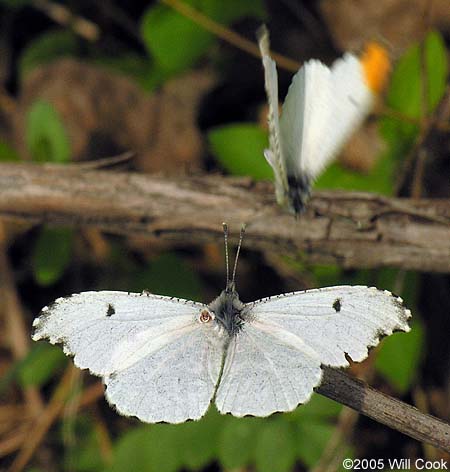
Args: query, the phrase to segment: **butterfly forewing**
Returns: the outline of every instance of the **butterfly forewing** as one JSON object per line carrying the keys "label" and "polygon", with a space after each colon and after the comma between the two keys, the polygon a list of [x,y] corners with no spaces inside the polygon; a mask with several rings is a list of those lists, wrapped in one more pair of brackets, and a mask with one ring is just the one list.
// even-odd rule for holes
{"label": "butterfly forewing", "polygon": [[103,377],[107,388],[106,397],[123,414],[136,416],[143,421],[152,422],[163,421],[175,423],[200,418],[206,411],[212,398],[219,374],[223,355],[223,341],[214,328],[213,323],[201,323],[199,318],[206,307],[198,303],[154,295],[104,291],[100,292],[86,292],[58,300],[51,306],[43,310],[41,316],[35,320],[34,340],[48,338],[51,343],[62,343],[66,354],[73,354],[75,364],[81,368],[88,368],[93,374]]}
{"label": "butterfly forewing", "polygon": [[403,306],[401,298],[394,296],[390,292],[362,286],[337,286],[292,293],[262,300],[249,305],[250,311],[255,318],[282,328],[300,338],[317,353],[322,364],[339,367],[349,365],[345,355],[347,354],[355,361],[361,361],[368,356],[368,347],[375,346],[383,336],[392,334],[396,330],[409,331],[408,319],[412,314]]}

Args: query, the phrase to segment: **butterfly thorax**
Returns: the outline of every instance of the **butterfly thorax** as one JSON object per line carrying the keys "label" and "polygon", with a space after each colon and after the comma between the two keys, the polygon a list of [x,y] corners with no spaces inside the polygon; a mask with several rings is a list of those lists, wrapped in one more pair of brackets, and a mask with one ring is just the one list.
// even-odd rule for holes
{"label": "butterfly thorax", "polygon": [[231,336],[232,336],[238,333],[242,327],[244,321],[241,315],[245,305],[240,300],[237,292],[232,285],[226,288],[228,289],[223,290],[220,295],[209,304],[208,307],[215,315],[215,319],[227,332]]}

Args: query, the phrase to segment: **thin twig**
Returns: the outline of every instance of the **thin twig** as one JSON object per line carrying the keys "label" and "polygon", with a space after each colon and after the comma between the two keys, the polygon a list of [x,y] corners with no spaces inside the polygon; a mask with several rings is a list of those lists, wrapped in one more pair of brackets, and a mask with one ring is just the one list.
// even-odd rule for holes
{"label": "thin twig", "polygon": [[[218,23],[189,5],[179,0],[161,0],[161,2],[188,18],[206,30],[225,41],[246,52],[256,57],[261,57],[259,49],[255,42],[249,40],[226,27]],[[272,57],[280,67],[290,71],[297,72],[300,66],[298,62],[275,52],[271,52]]]}
{"label": "thin twig", "polygon": [[413,146],[404,160],[403,168],[400,173],[400,177],[398,180],[395,193],[398,194],[401,189],[405,184],[406,178],[409,174],[415,162],[416,158],[424,147],[427,139],[432,130],[439,129],[439,123],[447,123],[450,118],[450,86],[447,86],[445,93],[439,105],[436,109],[420,126],[420,130]]}
{"label": "thin twig", "polygon": [[[19,360],[23,359],[28,353],[30,341],[24,320],[24,313],[16,287],[13,272],[10,266],[7,250],[7,242],[6,229],[4,224],[0,221],[0,297],[3,303],[3,308],[11,351],[14,359]],[[34,417],[38,417],[41,413],[43,409],[43,402],[38,389],[32,386],[24,387],[24,393],[27,405],[31,413]]]}
{"label": "thin twig", "polygon": [[[136,153],[132,151],[128,151],[117,155],[93,160],[77,162],[70,164],[71,168],[75,168],[87,170],[92,169],[90,170],[109,168],[125,164],[127,164],[135,158]],[[56,164],[44,164],[44,165],[53,167]]]}
{"label": "thin twig", "polygon": [[74,14],[64,6],[58,3],[46,0],[33,0],[32,5],[37,9],[41,11],[54,21],[59,24],[66,27],[71,27],[73,31],[83,38],[91,42],[94,42],[98,40],[100,36],[100,31],[97,25],[91,21]]}
{"label": "thin twig", "polygon": [[[29,425],[33,424],[31,418],[21,413],[20,417],[24,427],[5,438],[0,441],[0,458],[12,453],[21,448],[25,442],[29,439],[31,427]],[[104,396],[104,388],[101,382],[96,382],[77,395],[75,395],[74,414],[80,410],[91,405],[96,402]],[[58,414],[51,420],[54,421],[59,417],[63,417],[64,413],[64,409],[60,409]],[[6,407],[11,410],[13,408],[9,405]],[[51,425],[47,425],[49,430]]]}
{"label": "thin twig", "polygon": [[21,472],[26,466],[45,437],[47,432],[55,420],[61,413],[71,389],[71,381],[74,367],[71,364],[66,370],[51,399],[44,411],[36,421],[32,423],[27,439],[22,445],[22,447],[8,472]]}

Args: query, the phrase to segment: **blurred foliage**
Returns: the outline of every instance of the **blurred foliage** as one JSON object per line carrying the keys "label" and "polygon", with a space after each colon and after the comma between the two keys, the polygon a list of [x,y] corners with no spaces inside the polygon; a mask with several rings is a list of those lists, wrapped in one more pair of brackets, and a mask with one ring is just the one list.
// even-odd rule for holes
{"label": "blurred foliage", "polygon": [[0,162],[6,162],[10,161],[12,162],[16,161],[16,162],[20,160],[19,156],[16,150],[13,148],[7,143],[1,140],[0,141]]}
{"label": "blurred foliage", "polygon": [[267,134],[258,126],[251,124],[233,124],[219,127],[213,129],[208,132],[208,138],[211,149],[220,164],[231,173],[237,175],[250,175],[256,179],[266,180],[272,178],[272,170],[268,163],[262,158],[264,150],[268,145],[268,141]]}
{"label": "blurred foliage", "polygon": [[[209,50],[216,40],[213,35],[189,19],[164,5],[152,5],[142,17],[141,28],[141,34],[145,44],[151,55],[159,72],[158,76],[162,79],[166,79],[191,67]],[[222,24],[227,25],[236,20],[249,16],[264,19],[264,10],[261,0],[257,0],[250,2],[244,2],[240,0],[229,0],[225,2],[217,0],[189,0],[184,2],[210,18]]]}
{"label": "blurred foliage", "polygon": [[33,249],[32,258],[32,266],[34,277],[38,284],[44,286],[51,285],[59,280],[69,265],[71,260],[73,236],[74,236],[73,230],[69,228],[43,228],[40,232]]}
{"label": "blurred foliage", "polygon": [[[99,471],[110,472],[127,470],[173,472],[181,469],[198,470],[216,461],[223,469],[255,468],[258,472],[291,470],[297,460],[309,469],[316,464],[335,429],[336,420],[341,411],[341,405],[313,393],[311,401],[290,413],[273,415],[269,418],[236,418],[220,415],[212,407],[203,420],[177,425],[146,425],[128,420],[126,428],[114,428],[112,459],[104,452],[102,435],[93,415],[79,413],[71,426],[76,440],[67,445],[61,435],[51,439],[70,451],[65,464],[66,469],[80,472]],[[108,55],[91,45],[81,48],[76,34],[64,29],[46,31],[23,49],[18,66],[20,76],[24,77],[35,67],[62,57],[79,56],[130,75],[148,89],[163,84],[170,78],[191,68],[208,56],[213,57],[218,41],[212,34],[163,4],[154,3],[141,15],[139,32],[148,57],[122,46],[119,53]],[[395,64],[386,98],[388,107],[418,123],[391,116],[380,118],[380,132],[388,146],[368,176],[350,171],[338,163],[332,164],[317,183],[316,188],[341,188],[393,194],[396,170],[417,136],[420,121],[436,107],[444,92],[448,67],[447,54],[442,37],[431,31],[422,45],[415,45]],[[148,260],[141,260],[122,246],[112,243],[112,253],[106,267],[96,267],[94,285],[83,289],[105,288],[140,291],[144,288],[156,293],[202,301],[206,284],[181,253],[168,252]],[[416,295],[420,289],[418,276],[407,273],[403,282],[402,297],[415,316],[411,333],[399,333],[383,341],[377,350],[375,365],[378,373],[402,395],[414,385],[420,364],[424,340],[423,328],[418,313]],[[259,179],[272,179],[272,171],[262,155],[268,141],[266,132],[256,123],[232,123],[208,129],[207,134],[210,150],[220,166],[232,175],[244,175]],[[35,280],[43,289],[62,282],[69,284],[68,268],[88,258],[76,254],[78,233],[66,228],[45,228],[40,230],[30,250],[30,266]],[[71,154],[70,141],[60,116],[49,103],[36,100],[26,116],[26,143],[35,163],[69,163]],[[44,343],[34,344],[26,358],[18,362],[0,380],[0,393],[11,385],[48,387],[67,361],[60,348]],[[402,274],[395,270],[345,272],[337,267],[318,266],[311,268],[300,262],[287,260],[300,273],[309,273],[315,285],[358,284],[374,285],[393,291]],[[262,1],[220,0],[188,0],[188,4],[225,26],[250,16],[261,21],[267,16]],[[0,140],[0,160],[19,160],[16,151]],[[1,0],[1,4],[10,7],[23,7],[28,1]],[[426,108],[421,107],[424,88],[427,96]]]}
{"label": "blurred foliage", "polygon": [[69,140],[63,124],[54,107],[49,103],[43,100],[38,100],[33,103],[28,112],[26,118],[26,144],[35,162],[67,163],[70,159],[71,152]]}
{"label": "blurred foliage", "polygon": [[59,347],[51,345],[48,343],[40,342],[34,346],[22,363],[18,372],[18,377],[20,382],[23,387],[32,386],[41,386],[47,382],[68,362],[67,358]]}
{"label": "blurred foliage", "polygon": [[24,51],[20,57],[19,66],[19,74],[23,77],[36,67],[53,61],[63,57],[72,57],[78,54],[78,42],[77,38],[73,32],[61,29],[55,29],[44,33],[33,41]]}
{"label": "blurred foliage", "polygon": [[114,446],[114,463],[105,470],[111,472],[127,469],[168,472],[185,468],[197,471],[213,461],[219,461],[225,469],[236,469],[247,466],[255,466],[258,471],[289,471],[297,459],[308,465],[315,463],[333,430],[332,422],[341,409],[340,405],[332,401],[314,394],[311,401],[294,412],[283,415],[275,415],[268,419],[247,417],[239,419],[228,415],[223,417],[213,407],[200,421],[174,425],[161,424],[140,426],[121,436]]}
{"label": "blurred foliage", "polygon": [[[41,100],[37,100],[31,106],[26,117],[26,141],[28,149],[34,161],[42,163],[46,162],[58,164],[68,163],[71,155],[70,143],[63,123],[53,106],[48,102]],[[35,279],[40,286],[52,285],[59,280],[71,262],[72,247],[74,232],[72,228],[42,228],[36,241],[33,249],[31,265]]]}
{"label": "blurred foliage", "polygon": [[[391,109],[400,113],[406,117],[417,120],[417,123],[436,108],[445,91],[446,81],[448,71],[448,59],[443,39],[438,32],[430,32],[423,43],[412,46],[395,66],[386,98],[386,103]],[[385,117],[380,120],[380,132],[388,145],[387,155],[393,160],[403,158],[419,132],[419,124],[415,124],[397,117]]]}

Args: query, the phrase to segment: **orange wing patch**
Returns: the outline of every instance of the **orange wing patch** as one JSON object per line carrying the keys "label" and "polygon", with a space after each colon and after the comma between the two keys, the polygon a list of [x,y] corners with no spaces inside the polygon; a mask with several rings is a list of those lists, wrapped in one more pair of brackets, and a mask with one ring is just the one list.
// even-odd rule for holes
{"label": "orange wing patch", "polygon": [[387,50],[377,43],[371,42],[367,44],[364,52],[361,57],[361,61],[363,68],[366,81],[370,90],[376,93],[380,93],[386,85],[387,79],[391,70],[391,64]]}

